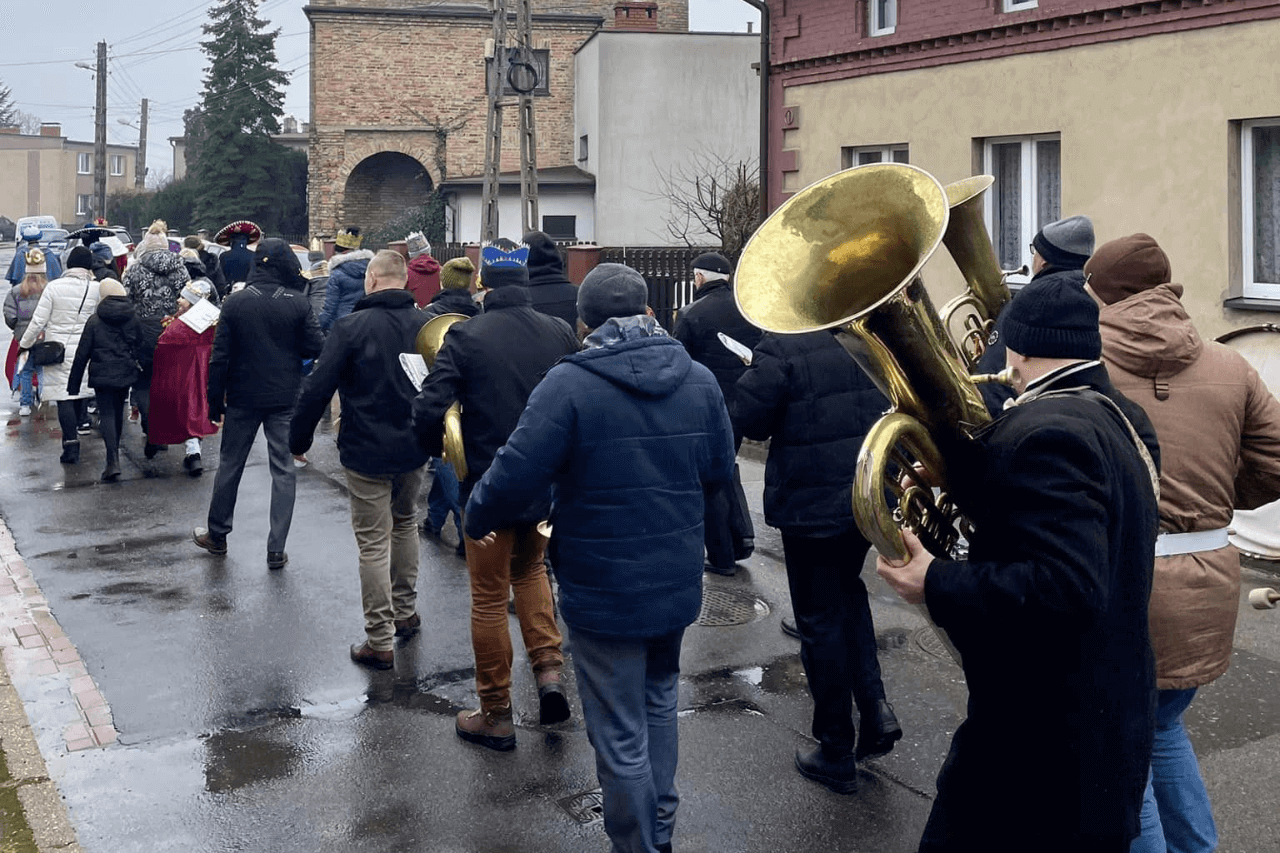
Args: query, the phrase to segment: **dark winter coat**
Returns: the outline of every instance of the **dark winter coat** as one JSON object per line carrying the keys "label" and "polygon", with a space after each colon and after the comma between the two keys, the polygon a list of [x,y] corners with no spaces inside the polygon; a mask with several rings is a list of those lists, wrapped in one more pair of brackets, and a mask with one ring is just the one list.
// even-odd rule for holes
{"label": "dark winter coat", "polygon": [[[938,793],[920,850],[1024,851],[1030,838],[1051,840],[1030,846],[1054,851],[1108,849],[1135,837],[1151,752],[1154,706],[1154,664],[1149,642],[1147,609],[1158,515],[1150,476],[1125,425],[1106,405],[1078,394],[1045,398],[1044,393],[1080,385],[1121,401],[1099,362],[1056,373],[978,433],[978,445],[971,454],[954,456],[949,474],[959,506],[975,524],[966,561],[934,560],[925,578],[925,600],[933,620],[949,634],[961,656],[969,691],[968,716],[956,733],[938,780]],[[1153,429],[1139,408],[1125,401],[1129,419],[1152,451],[1156,451]]]}
{"label": "dark winter coat", "polygon": [[470,317],[475,316],[481,313],[481,308],[474,300],[468,290],[461,288],[442,289],[433,297],[428,305],[422,310],[428,319],[447,313],[463,314]]}
{"label": "dark winter coat", "polygon": [[730,283],[726,281],[705,282],[695,291],[694,301],[680,309],[675,322],[674,335],[686,348],[693,359],[709,368],[716,377],[730,411],[734,409],[735,384],[747,367],[717,337],[722,332],[752,350],[762,338],[763,331],[746,321],[736,304]]}
{"label": "dark winter coat", "polygon": [[[697,363],[650,318],[612,318],[588,339],[589,349],[565,357],[534,390],[516,428],[473,493],[464,515],[467,534],[474,538],[522,520],[527,507],[554,485],[553,527],[559,547],[556,568],[562,617],[574,629],[608,635],[656,637],[685,627],[696,618],[702,599],[704,489],[728,480],[735,462],[731,428],[718,386],[708,370]],[[484,317],[454,327],[462,329]]]}
{"label": "dark winter coat", "polygon": [[828,330],[796,335],[765,335],[754,350],[752,364],[737,382],[731,417],[739,433],[751,439],[770,442],[765,471],[764,508],[766,523],[789,534],[817,537],[835,536],[854,529],[851,495],[858,454],[867,431],[889,407],[888,401]]}
{"label": "dark winter coat", "polygon": [[139,361],[144,357],[150,358],[149,352],[144,354],[142,344],[144,336],[133,305],[126,296],[110,296],[100,301],[94,314],[87,321],[75,354],[68,380],[68,392],[73,395],[79,394],[86,367],[88,367],[88,385],[94,389],[103,388],[121,389],[130,387],[137,381],[141,373]]}
{"label": "dark winter coat", "polygon": [[293,407],[301,382],[302,360],[317,357],[323,346],[323,337],[306,297],[276,270],[258,264],[253,268],[247,287],[229,295],[222,306],[209,367],[208,393],[209,417],[216,422],[227,407],[275,410]]}
{"label": "dark winter coat", "polygon": [[326,287],[324,308],[318,319],[321,329],[327,333],[337,320],[349,314],[360,299],[365,295],[364,280],[368,265],[374,256],[371,250],[355,250],[334,255],[329,262],[330,275]]}
{"label": "dark winter coat", "polygon": [[205,268],[205,274],[214,286],[219,303],[229,290],[229,283],[219,260],[219,256],[201,247],[197,252],[200,260]]}
{"label": "dark winter coat", "polygon": [[246,239],[242,236],[233,239],[231,248],[218,256],[218,264],[224,276],[228,291],[233,284],[247,281],[249,275],[254,266],[255,252],[248,248]]}
{"label": "dark winter coat", "polygon": [[[488,291],[483,314],[451,327],[413,408],[415,431],[431,456],[440,456],[444,413],[456,401],[462,401],[461,424],[468,476],[462,484],[461,500],[464,505],[473,485],[485,474],[496,453],[515,428],[532,391],[548,369],[562,357],[579,349],[578,341],[566,324],[533,310],[526,287],[508,286]],[[546,517],[550,504],[544,499],[529,505],[522,517],[509,519],[512,523],[533,523]]]}
{"label": "dark winter coat", "polygon": [[534,310],[565,320],[572,328],[576,328],[577,314],[577,287],[570,282],[566,276],[562,257],[554,242],[542,232],[532,232],[525,235],[524,240],[529,247],[528,267],[529,273],[529,287]]}
{"label": "dark winter coat", "polygon": [[417,442],[412,423],[412,403],[418,391],[399,363],[400,354],[416,352],[415,341],[424,321],[412,294],[404,289],[374,292],[359,300],[352,313],[336,322],[311,373],[306,377],[291,425],[290,444],[293,454],[304,454],[312,442],[313,432],[336,391],[341,397],[342,420],[337,442],[342,466],[369,476],[405,473],[426,464],[428,457]]}

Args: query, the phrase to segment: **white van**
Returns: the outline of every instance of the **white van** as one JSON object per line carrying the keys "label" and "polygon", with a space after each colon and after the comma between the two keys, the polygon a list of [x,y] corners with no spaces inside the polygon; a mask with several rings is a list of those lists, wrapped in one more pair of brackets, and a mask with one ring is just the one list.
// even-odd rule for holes
{"label": "white van", "polygon": [[50,215],[21,216],[17,221],[15,228],[15,248],[23,244],[22,233],[24,228],[35,227],[42,230],[49,229],[60,229],[60,225],[56,218]]}

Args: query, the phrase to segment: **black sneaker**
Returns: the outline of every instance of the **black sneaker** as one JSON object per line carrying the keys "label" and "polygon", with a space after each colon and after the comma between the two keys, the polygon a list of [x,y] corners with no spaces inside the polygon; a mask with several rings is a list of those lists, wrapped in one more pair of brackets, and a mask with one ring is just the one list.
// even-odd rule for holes
{"label": "black sneaker", "polygon": [[202,465],[201,456],[198,452],[194,454],[188,454],[183,461],[183,465],[190,477],[199,477],[202,473]]}
{"label": "black sneaker", "polygon": [[275,570],[282,569],[288,562],[288,556],[286,552],[268,552],[267,557],[267,565],[270,570]]}

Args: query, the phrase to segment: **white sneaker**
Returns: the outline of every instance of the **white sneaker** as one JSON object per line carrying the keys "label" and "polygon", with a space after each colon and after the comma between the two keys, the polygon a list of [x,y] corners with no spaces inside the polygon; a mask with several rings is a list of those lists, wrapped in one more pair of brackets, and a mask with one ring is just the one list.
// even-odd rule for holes
{"label": "white sneaker", "polygon": [[31,407],[26,405],[21,405],[18,413],[20,417],[28,417],[31,413]]}

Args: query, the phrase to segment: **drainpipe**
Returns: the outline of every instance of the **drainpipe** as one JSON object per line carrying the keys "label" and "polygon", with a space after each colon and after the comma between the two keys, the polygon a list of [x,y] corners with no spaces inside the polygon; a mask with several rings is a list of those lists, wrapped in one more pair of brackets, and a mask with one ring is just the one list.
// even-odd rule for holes
{"label": "drainpipe", "polygon": [[769,178],[768,165],[770,79],[769,69],[770,59],[769,39],[770,35],[770,22],[769,9],[766,0],[744,0],[760,12],[760,36],[761,50],[759,75],[760,87],[760,113],[759,172],[761,220],[766,219],[770,211],[768,190]]}

